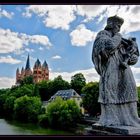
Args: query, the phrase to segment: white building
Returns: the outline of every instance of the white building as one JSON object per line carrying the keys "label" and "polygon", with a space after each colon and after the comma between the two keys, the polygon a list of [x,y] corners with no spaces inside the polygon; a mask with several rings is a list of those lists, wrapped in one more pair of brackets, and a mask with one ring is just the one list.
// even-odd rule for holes
{"label": "white building", "polygon": [[73,89],[68,89],[70,90],[60,90],[55,93],[49,100],[48,102],[51,102],[52,101],[58,96],[62,97],[63,100],[68,100],[68,99],[72,100],[76,100],[75,101],[81,110],[82,114],[84,114],[84,109],[81,105],[82,99],[80,95]]}

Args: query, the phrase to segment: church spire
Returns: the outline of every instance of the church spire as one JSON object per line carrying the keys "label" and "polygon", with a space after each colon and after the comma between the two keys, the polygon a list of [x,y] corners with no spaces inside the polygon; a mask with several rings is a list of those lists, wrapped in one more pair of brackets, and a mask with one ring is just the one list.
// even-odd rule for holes
{"label": "church spire", "polygon": [[45,60],[42,66],[43,68],[47,68],[48,70],[48,65],[46,61]]}
{"label": "church spire", "polygon": [[19,74],[19,68],[17,68],[16,73]]}
{"label": "church spire", "polygon": [[28,58],[27,58],[25,70],[30,69],[30,64],[29,55],[28,53]]}

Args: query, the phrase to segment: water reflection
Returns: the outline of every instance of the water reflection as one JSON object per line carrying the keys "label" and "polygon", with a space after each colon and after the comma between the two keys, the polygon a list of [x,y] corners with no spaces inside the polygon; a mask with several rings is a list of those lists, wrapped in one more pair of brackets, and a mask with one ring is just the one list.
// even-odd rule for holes
{"label": "water reflection", "polygon": [[0,119],[0,135],[75,135],[69,132],[57,130],[43,128],[39,126],[32,124],[26,124],[20,123],[13,121],[7,121],[3,119]]}

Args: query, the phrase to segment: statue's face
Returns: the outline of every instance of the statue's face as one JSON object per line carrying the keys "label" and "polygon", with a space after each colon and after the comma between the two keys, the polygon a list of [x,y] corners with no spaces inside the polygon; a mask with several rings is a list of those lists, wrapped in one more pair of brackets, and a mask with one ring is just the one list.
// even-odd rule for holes
{"label": "statue's face", "polygon": [[121,24],[114,24],[113,29],[112,27],[112,31],[114,34],[119,32],[121,27]]}

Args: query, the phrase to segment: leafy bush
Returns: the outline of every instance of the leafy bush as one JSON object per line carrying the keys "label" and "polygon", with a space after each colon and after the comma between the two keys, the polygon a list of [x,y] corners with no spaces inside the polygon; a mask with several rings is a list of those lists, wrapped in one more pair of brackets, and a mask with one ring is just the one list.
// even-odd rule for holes
{"label": "leafy bush", "polygon": [[23,96],[19,98],[18,97],[15,101],[14,108],[15,114],[15,118],[20,121],[27,122],[35,122],[39,119],[37,118],[41,110],[41,102],[40,98],[36,97],[29,97],[26,95],[24,96]]}
{"label": "leafy bush", "polygon": [[101,112],[100,108],[100,104],[98,103],[99,89],[99,83],[97,82],[89,82],[87,85],[82,88],[82,93],[85,95],[83,99],[83,103],[82,103],[84,108],[88,111],[89,114],[95,116],[96,114]]}
{"label": "leafy bush", "polygon": [[4,105],[4,114],[6,118],[10,119],[14,118],[13,117],[14,109],[13,111],[14,106],[14,102],[16,99],[16,97],[12,96],[10,96],[6,98]]}
{"label": "leafy bush", "polygon": [[38,116],[38,123],[42,126],[47,127],[49,125],[48,118],[47,114],[42,114]]}
{"label": "leafy bush", "polygon": [[76,126],[77,122],[78,122],[79,119],[80,121],[81,114],[80,110],[78,106],[74,100],[68,100],[64,101],[61,97],[56,97],[56,99],[49,104],[48,103],[47,110],[48,121],[51,127],[56,128],[67,129],[71,127],[72,126]]}
{"label": "leafy bush", "polygon": [[75,75],[71,77],[71,83],[70,81],[71,85],[71,88],[75,90],[78,94],[81,94],[81,90],[86,84],[86,80],[83,74],[82,73],[79,73],[75,74]]}

